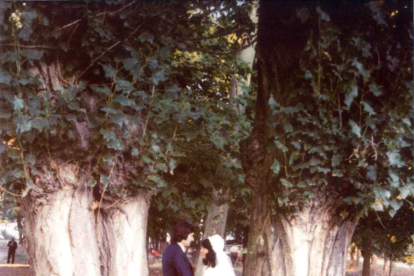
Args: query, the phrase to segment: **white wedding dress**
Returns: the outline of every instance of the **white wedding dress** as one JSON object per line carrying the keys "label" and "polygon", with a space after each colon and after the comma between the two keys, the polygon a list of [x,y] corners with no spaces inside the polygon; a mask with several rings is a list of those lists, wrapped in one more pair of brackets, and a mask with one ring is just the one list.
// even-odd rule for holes
{"label": "white wedding dress", "polygon": [[225,244],[223,239],[218,235],[214,235],[208,238],[211,244],[213,249],[216,253],[216,264],[215,268],[203,266],[203,276],[235,276],[235,274],[232,263],[230,258],[224,251],[224,246]]}

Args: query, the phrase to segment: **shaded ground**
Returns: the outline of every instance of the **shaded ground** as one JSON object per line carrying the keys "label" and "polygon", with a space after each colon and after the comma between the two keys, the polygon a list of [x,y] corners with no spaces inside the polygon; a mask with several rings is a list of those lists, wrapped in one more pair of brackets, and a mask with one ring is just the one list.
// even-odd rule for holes
{"label": "shaded ground", "polygon": [[[404,266],[394,266],[392,274],[392,276],[414,276],[414,266],[410,267]],[[371,264],[371,276],[389,276],[389,272],[388,267],[384,272],[383,268],[383,264],[377,264],[375,265]],[[361,276],[362,274],[362,265],[355,271],[348,271],[346,275],[347,276]]]}
{"label": "shaded ground", "polygon": [[[29,268],[27,264],[27,259],[24,248],[20,246],[16,253],[16,264],[11,265],[6,264],[7,260],[7,241],[0,241],[0,276],[34,276],[29,273]],[[414,267],[408,267],[402,264],[394,266],[392,276],[414,276]],[[378,264],[374,265],[371,265],[371,276],[389,276],[388,268],[384,272],[383,269],[382,260],[379,260]],[[156,264],[150,264],[150,276],[162,276],[162,272],[161,263]],[[346,276],[361,276],[362,261],[360,267],[354,271],[347,271]],[[242,276],[242,268],[236,268],[236,276]],[[152,263],[152,260],[149,261]]]}

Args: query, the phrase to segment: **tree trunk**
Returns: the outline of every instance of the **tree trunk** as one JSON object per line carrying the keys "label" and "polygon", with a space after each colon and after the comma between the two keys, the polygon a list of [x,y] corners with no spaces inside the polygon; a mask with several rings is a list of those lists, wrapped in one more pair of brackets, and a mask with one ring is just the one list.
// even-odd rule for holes
{"label": "tree trunk", "polygon": [[356,253],[353,251],[351,251],[350,254],[350,259],[349,270],[353,270],[351,271],[355,270],[355,257]]}
{"label": "tree trunk", "polygon": [[[228,204],[221,204],[223,205],[214,204],[212,210],[208,214],[206,220],[204,224],[206,226],[204,227],[203,240],[215,234],[218,234],[224,238],[226,224],[227,220],[228,210],[229,208]],[[202,256],[199,255],[196,268],[195,276],[202,276],[203,270]],[[214,191],[216,199],[219,193],[218,191]]]}
{"label": "tree trunk", "polygon": [[297,1],[261,1],[259,11],[258,43],[257,47],[258,65],[258,88],[254,126],[251,135],[240,143],[243,169],[246,173],[246,182],[252,189],[252,202],[250,208],[250,222],[247,260],[243,272],[243,276],[336,276],[345,275],[348,249],[357,221],[356,212],[349,212],[349,216],[344,214],[347,207],[342,201],[351,183],[337,183],[327,177],[327,186],[318,180],[307,188],[315,196],[307,200],[299,201],[298,205],[278,204],[281,194],[289,188],[281,184],[280,177],[270,169],[275,160],[279,160],[280,168],[286,168],[286,172],[280,173],[285,175],[288,167],[282,151],[271,146],[276,134],[274,123],[280,123],[279,118],[273,113],[268,101],[272,98],[279,103],[286,101],[294,83],[291,79],[293,68],[299,68],[300,55],[311,33],[309,25],[299,23],[293,19],[301,8]]}
{"label": "tree trunk", "polygon": [[358,247],[356,250],[356,261],[355,265],[358,270],[360,263],[360,250]]}
{"label": "tree trunk", "polygon": [[[91,276],[148,275],[148,270],[146,248],[146,235],[150,193],[144,192],[136,196],[109,204],[102,202],[101,208],[98,207],[99,203],[94,200],[93,192],[84,179],[77,179],[73,167],[69,165],[65,167],[60,167],[57,174],[59,181],[49,173],[35,185],[21,201],[25,220],[25,228],[27,240],[27,249],[30,265],[34,275],[45,276],[51,275],[56,276]],[[61,171],[66,171],[66,175],[61,175]]]}
{"label": "tree trunk", "polygon": [[22,217],[20,213],[20,211],[17,215],[17,223],[19,234],[19,244],[22,245],[23,243],[23,232]]}
{"label": "tree trunk", "polygon": [[362,255],[363,259],[363,263],[362,276],[370,276],[370,272],[371,256],[371,248],[370,241],[366,241],[365,243],[364,241],[363,247],[361,250]]}
{"label": "tree trunk", "polygon": [[377,263],[377,257],[374,253],[371,258],[371,264],[376,265]]}
{"label": "tree trunk", "polygon": [[388,258],[386,257],[384,257],[384,260],[383,271],[386,271],[388,263]]}
{"label": "tree trunk", "polygon": [[314,208],[305,208],[300,212],[296,212],[290,216],[277,211],[275,215],[270,215],[268,204],[269,200],[253,194],[253,199],[250,224],[247,261],[243,272],[243,276],[332,276],[345,275],[347,250],[357,222],[349,219],[338,219],[337,215],[329,212],[334,208],[328,204],[324,207]]}
{"label": "tree trunk", "polygon": [[393,266],[393,261],[394,260],[390,259],[389,264],[389,276],[392,276],[392,272],[394,265]]}

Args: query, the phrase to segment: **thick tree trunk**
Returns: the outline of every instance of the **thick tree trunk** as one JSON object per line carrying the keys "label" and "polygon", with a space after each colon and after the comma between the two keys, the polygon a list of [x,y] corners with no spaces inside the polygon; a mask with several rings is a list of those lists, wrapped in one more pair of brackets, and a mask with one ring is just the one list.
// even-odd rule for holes
{"label": "thick tree trunk", "polygon": [[[315,196],[311,199],[299,202],[298,206],[278,207],[276,194],[282,194],[286,188],[270,169],[275,159],[279,160],[280,168],[290,166],[284,162],[283,153],[270,145],[275,138],[275,129],[271,124],[277,122],[277,117],[272,112],[269,102],[272,96],[276,102],[283,102],[293,87],[293,83],[290,79],[293,67],[299,68],[300,54],[305,46],[310,33],[310,27],[291,19],[303,7],[296,1],[261,1],[259,11],[258,44],[257,48],[258,64],[258,89],[254,127],[250,137],[241,142],[242,164],[246,174],[246,183],[252,187],[252,198],[247,260],[243,272],[243,276],[345,276],[348,248],[358,219],[351,212],[346,217],[340,214],[346,207],[343,203],[344,194],[350,183],[330,183],[326,185],[318,181],[308,188]],[[328,182],[333,180],[326,178]],[[316,7],[305,7],[311,9]]]}
{"label": "thick tree trunk", "polygon": [[[205,226],[203,234],[203,240],[215,234],[218,234],[224,238],[225,230],[227,219],[228,211],[229,207],[228,204],[221,204],[223,205],[214,204],[212,211],[208,212],[207,218],[204,224]],[[202,256],[199,255],[196,268],[195,276],[202,276],[203,270]],[[218,191],[215,191],[215,197],[217,197],[219,193]]]}
{"label": "thick tree trunk", "polygon": [[371,253],[370,246],[367,242],[361,250],[363,258],[363,263],[362,276],[370,276],[370,271],[371,257]]}
{"label": "thick tree trunk", "polygon": [[285,215],[277,210],[275,215],[271,215],[266,205],[268,201],[262,197],[253,195],[253,199],[250,224],[248,252],[247,261],[243,272],[243,276],[334,276],[345,275],[347,251],[356,224],[355,220],[337,218],[339,214],[335,214],[333,205],[321,202],[319,207],[315,208],[316,204],[312,207],[304,209],[291,215]]}
{"label": "thick tree trunk", "polygon": [[[27,240],[27,250],[29,257],[29,263],[34,275],[45,276],[51,275],[58,276],[91,276],[148,275],[148,270],[146,248],[146,230],[150,193],[146,192],[136,196],[110,204],[102,204],[101,208],[97,208],[99,204],[94,199],[92,188],[86,186],[86,181],[77,178],[75,174],[68,176],[67,171],[74,172],[73,167],[69,166],[65,169],[61,167],[58,172],[58,182],[51,174],[47,174],[44,178],[37,183],[21,201],[25,222],[25,228]],[[60,171],[66,171],[66,175],[60,175]]]}

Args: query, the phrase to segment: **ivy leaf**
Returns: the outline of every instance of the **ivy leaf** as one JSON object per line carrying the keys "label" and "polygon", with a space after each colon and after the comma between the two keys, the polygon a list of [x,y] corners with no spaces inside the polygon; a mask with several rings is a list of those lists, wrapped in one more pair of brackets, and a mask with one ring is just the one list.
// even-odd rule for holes
{"label": "ivy leaf", "polygon": [[375,181],[377,180],[377,168],[376,164],[373,166],[368,166],[367,169],[368,170],[367,174],[367,178],[372,180]]}
{"label": "ivy leaf", "polygon": [[173,170],[177,167],[177,163],[176,160],[172,159],[170,159],[169,164],[170,169]]}
{"label": "ivy leaf", "polygon": [[277,175],[279,173],[280,169],[280,165],[278,161],[279,160],[275,160],[272,165],[271,168],[274,174]]}
{"label": "ivy leaf", "polygon": [[140,65],[138,61],[136,60],[138,59],[132,58],[128,58],[124,60],[123,59],[123,63],[126,70],[131,71],[134,69],[136,70],[136,69],[140,67]]}
{"label": "ivy leaf", "polygon": [[390,204],[392,208],[396,211],[398,211],[403,204],[401,200],[394,199],[390,201]]}
{"label": "ivy leaf", "polygon": [[341,155],[337,153],[335,153],[332,158],[331,164],[332,162],[332,167],[335,167],[340,164],[341,160]]}
{"label": "ivy leaf", "polygon": [[25,23],[30,24],[31,24],[34,19],[38,17],[38,15],[36,11],[32,10],[28,11],[26,11],[22,12],[22,17]]}
{"label": "ivy leaf", "polygon": [[3,84],[9,85],[11,80],[11,75],[8,73],[4,71],[0,71],[0,83],[5,83]]}
{"label": "ivy leaf", "polygon": [[153,145],[152,144],[151,149],[154,153],[160,153],[161,151],[160,147],[157,145]]}
{"label": "ivy leaf", "polygon": [[120,96],[115,97],[114,102],[118,102],[119,103],[123,106],[130,106],[134,105],[134,102],[128,98],[122,95],[118,95]]}
{"label": "ivy leaf", "polygon": [[120,80],[118,79],[114,82],[117,84],[117,88],[118,90],[122,90],[125,93],[129,93],[133,91],[135,89],[130,82],[125,80]]}
{"label": "ivy leaf", "polygon": [[131,153],[132,156],[138,156],[139,154],[139,150],[136,148],[134,148]]}
{"label": "ivy leaf", "polygon": [[109,114],[117,114],[118,112],[117,110],[107,107],[103,107],[105,108],[101,108],[101,110]]}
{"label": "ivy leaf", "polygon": [[320,14],[322,20],[326,21],[330,21],[330,16],[326,13],[321,10],[320,7],[316,7],[316,11]]}
{"label": "ivy leaf", "polygon": [[13,104],[15,112],[16,111],[17,111],[25,107],[25,101],[22,99],[16,96],[14,96]]}
{"label": "ivy leaf", "polygon": [[382,211],[380,212],[384,211],[384,207],[382,203],[379,201],[378,201],[374,203],[373,208],[375,211]]}
{"label": "ivy leaf", "polygon": [[365,112],[366,111],[371,116],[376,114],[372,107],[367,103],[364,101],[360,102],[363,104]]}
{"label": "ivy leaf", "polygon": [[283,120],[283,126],[284,130],[288,133],[293,131],[293,128],[291,124],[287,121],[287,119]]}
{"label": "ivy leaf", "polygon": [[287,152],[288,150],[288,148],[282,144],[279,140],[275,140],[275,142],[276,146],[284,152]]}
{"label": "ivy leaf", "polygon": [[94,92],[95,92],[109,96],[112,96],[112,93],[108,86],[105,85],[104,87],[99,87],[93,86],[91,87]]}
{"label": "ivy leaf", "polygon": [[26,159],[27,162],[32,164],[33,166],[36,162],[36,157],[34,155],[30,154],[28,155],[27,155],[25,159]]}
{"label": "ivy leaf", "polygon": [[100,132],[103,136],[106,141],[110,141],[111,140],[116,139],[116,135],[113,131],[109,130],[101,129]]}
{"label": "ivy leaf", "polygon": [[101,64],[101,65],[103,68],[105,72],[105,77],[112,78],[115,76],[116,72],[116,70],[110,66],[109,65]]}
{"label": "ivy leaf", "polygon": [[358,88],[355,81],[354,81],[349,88],[346,94],[345,93],[345,98],[344,102],[347,107],[349,108],[352,103],[354,98],[358,95]]}
{"label": "ivy leaf", "polygon": [[359,137],[360,139],[361,135],[361,129],[353,120],[349,120],[349,124],[350,124],[352,129],[351,129],[354,134],[358,136],[356,137]]}
{"label": "ivy leaf", "polygon": [[156,163],[156,168],[165,172],[169,171],[168,170],[167,165],[164,163],[158,163],[157,165]]}
{"label": "ivy leaf", "polygon": [[145,42],[147,41],[152,44],[153,44],[154,39],[154,35],[150,33],[146,32],[145,32],[138,37],[138,38],[141,42]]}
{"label": "ivy leaf", "polygon": [[102,176],[100,180],[101,183],[105,185],[103,186],[108,186],[110,182],[110,178],[106,176]]}
{"label": "ivy leaf", "polygon": [[399,190],[401,198],[405,199],[410,193],[410,189],[406,187],[400,187]]}
{"label": "ivy leaf", "polygon": [[121,143],[118,139],[113,139],[106,143],[106,145],[109,149],[110,148],[117,150],[121,150],[123,149],[123,145]]}
{"label": "ivy leaf", "polygon": [[289,187],[293,187],[293,184],[287,180],[286,179],[282,179],[279,181],[281,181],[283,185]]}
{"label": "ivy leaf", "polygon": [[34,60],[38,60],[43,56],[44,52],[45,51],[37,50],[25,50],[20,53],[24,56],[25,56],[30,59]]}
{"label": "ivy leaf", "polygon": [[300,148],[301,150],[301,144],[298,142],[291,142],[291,143],[295,148],[299,150]]}
{"label": "ivy leaf", "polygon": [[369,87],[373,94],[378,97],[379,96],[382,94],[377,85],[375,84],[370,84]]}
{"label": "ivy leaf", "polygon": [[25,41],[29,41],[31,35],[33,31],[32,30],[30,27],[27,26],[23,28],[20,32],[18,36],[20,38],[24,40]]}
{"label": "ivy leaf", "polygon": [[152,76],[152,80],[155,85],[158,85],[159,83],[160,82],[166,80],[165,75],[165,73],[163,69],[156,71]]}
{"label": "ivy leaf", "polygon": [[398,166],[396,167],[400,168],[406,165],[405,164],[405,163],[401,161],[401,157],[398,151],[394,149],[394,150],[389,151],[385,154],[387,154],[388,160],[391,166]]}
{"label": "ivy leaf", "polygon": [[271,95],[269,99],[269,107],[270,105],[271,109],[275,109],[276,106],[277,108],[277,104],[275,100],[274,99],[273,95]]}

